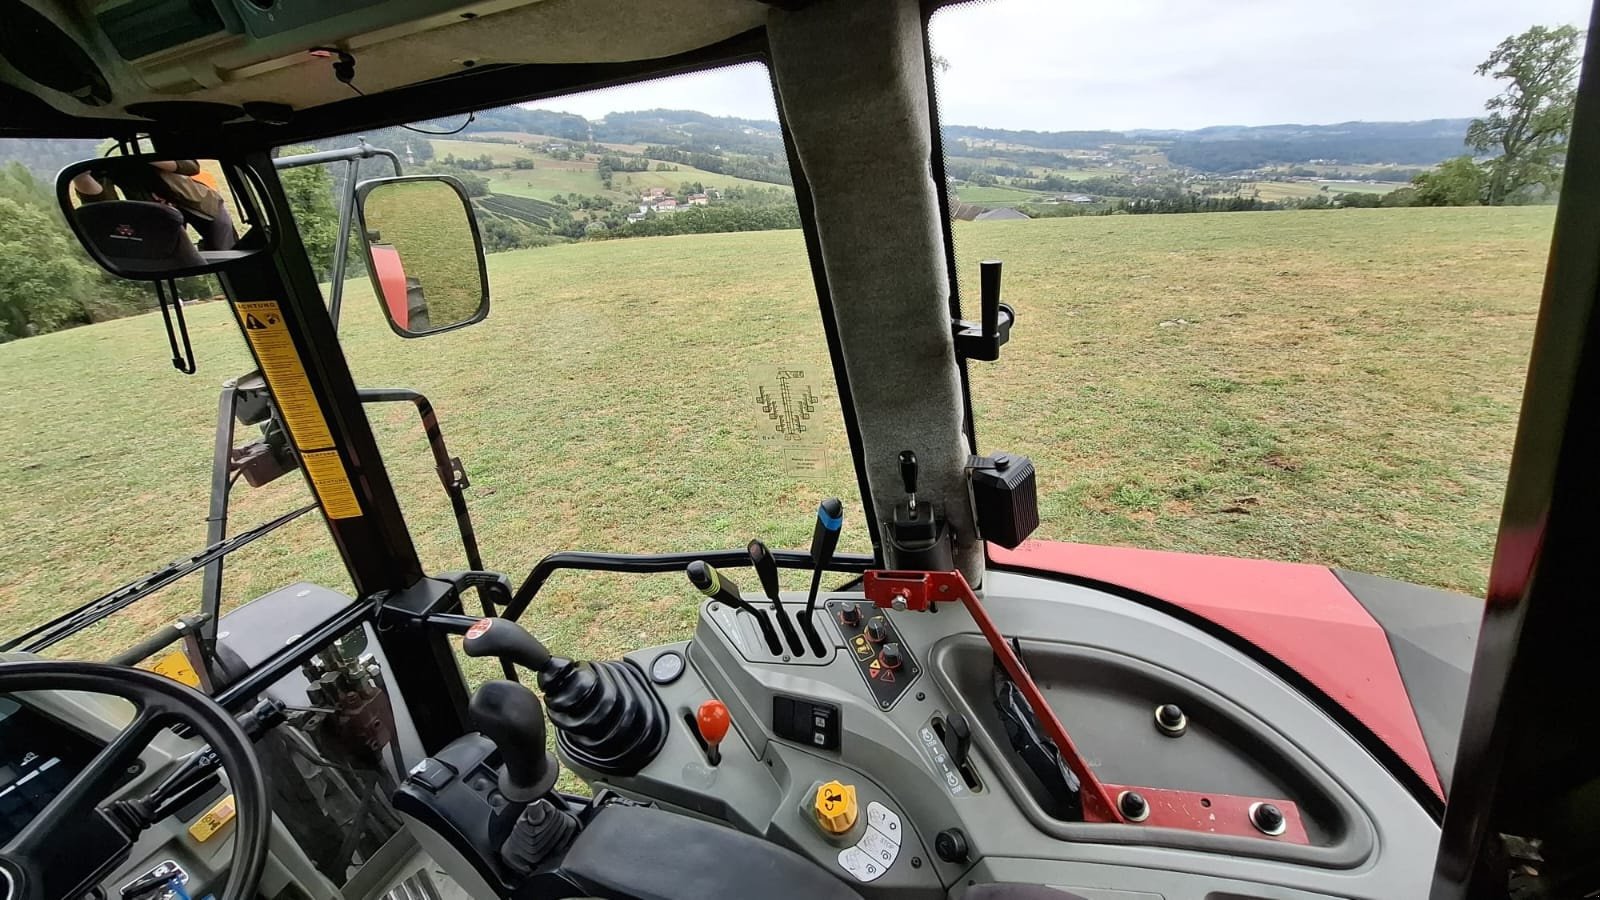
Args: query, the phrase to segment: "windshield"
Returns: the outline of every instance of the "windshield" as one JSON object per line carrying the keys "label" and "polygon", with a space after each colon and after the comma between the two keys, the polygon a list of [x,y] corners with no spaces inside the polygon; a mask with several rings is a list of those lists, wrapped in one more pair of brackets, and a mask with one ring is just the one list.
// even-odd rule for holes
{"label": "windshield", "polygon": [[[1018,309],[1018,325],[999,363],[972,365],[972,394],[980,449],[1031,455],[1040,475],[1041,538],[1303,562],[1351,569],[1482,596],[1505,483],[1561,175],[1559,139],[1523,165],[1501,165],[1490,106],[1512,86],[1477,67],[1514,35],[1576,33],[1588,10],[1579,0],[1452,7],[1459,26],[1419,47],[1408,40],[1410,9],[1390,4],[1334,12],[1305,5],[1061,4],[1041,0],[1006,0],[944,9],[929,24],[954,243],[965,311],[976,319],[978,260],[1005,261],[1004,300]],[[1053,51],[1017,52],[1019,35],[1052,35]],[[1552,36],[1537,52],[1574,58],[1571,42]],[[1570,118],[1570,84],[1552,85],[1557,113]]]}
{"label": "windshield", "polygon": [[[409,388],[431,401],[451,456],[461,459],[483,564],[519,579],[541,556],[559,550],[658,552],[742,548],[755,537],[775,548],[805,549],[821,498],[843,497],[847,516],[840,553],[871,550],[767,70],[753,64],[496,110],[460,117],[278,149],[279,164],[300,153],[368,145],[393,152],[405,174],[446,174],[470,193],[487,251],[493,309],[479,326],[418,341],[399,340],[386,324],[353,239],[341,290],[340,339],[360,388]],[[0,494],[0,607],[16,632],[205,546],[219,385],[254,367],[233,318],[208,280],[185,285],[186,315],[200,371],[191,378],[172,371],[161,319],[145,289],[74,269],[80,306],[58,321],[36,313],[28,333],[0,347],[0,440],[12,448],[11,489]],[[686,634],[699,597],[681,576],[561,575],[536,603],[564,610],[553,639],[593,657]],[[469,567],[416,407],[391,401],[366,407],[426,570],[445,571]],[[350,591],[342,562],[313,512],[227,559],[225,609],[299,579]],[[309,256],[325,280],[331,276],[347,167],[337,162],[280,169]],[[102,657],[196,607],[196,581],[186,580],[50,653]],[[228,503],[232,534],[312,502],[301,477],[292,471],[258,489],[237,477]],[[8,150],[35,187],[65,161],[94,154],[94,147],[17,141]],[[360,161],[357,180],[393,175],[394,164],[381,156]],[[64,234],[47,252],[80,265],[81,252]],[[102,314],[84,308],[116,290],[132,298]],[[239,425],[236,446],[263,438],[258,425]],[[802,590],[807,576],[789,572],[784,587]],[[739,97],[736,111],[715,98]]]}

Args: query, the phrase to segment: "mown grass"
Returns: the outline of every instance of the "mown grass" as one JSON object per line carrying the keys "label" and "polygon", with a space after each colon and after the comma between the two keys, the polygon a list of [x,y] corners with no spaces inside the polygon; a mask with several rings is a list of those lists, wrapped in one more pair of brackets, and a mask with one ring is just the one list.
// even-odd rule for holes
{"label": "mown grass", "polygon": [[[976,298],[976,260],[1005,259],[1005,297],[1020,317],[1002,362],[973,367],[980,448],[1027,452],[1039,464],[1044,537],[1334,564],[1477,594],[1484,584],[1552,219],[1549,209],[1359,210],[957,223],[956,240],[967,297]],[[803,546],[818,497],[857,494],[831,384],[821,379],[824,441],[837,451],[820,477],[788,475],[759,438],[750,371],[761,364],[828,365],[802,239],[792,231],[582,243],[491,256],[494,311],[483,325],[422,341],[401,341],[388,331],[365,284],[351,281],[342,336],[360,385],[417,387],[436,403],[447,439],[473,478],[469,496],[487,564],[519,577],[543,553],[570,548],[640,551],[739,546],[757,534],[776,546]],[[201,374],[188,379],[172,371],[158,315],[123,320],[0,345],[0,621],[12,633],[202,545],[217,383],[250,368],[239,332],[220,303],[189,309]],[[563,652],[600,656],[689,634],[698,597],[677,576],[559,575],[540,596],[527,622]],[[437,570],[463,566],[454,525],[409,406],[368,410],[426,567]],[[230,604],[300,578],[348,587],[320,520],[306,519],[229,558]],[[199,580],[192,578],[59,649],[62,654],[103,657],[196,602]],[[239,488],[233,518],[242,526],[305,502],[304,483],[295,475],[262,489]],[[850,502],[844,549],[865,548],[858,503]]]}

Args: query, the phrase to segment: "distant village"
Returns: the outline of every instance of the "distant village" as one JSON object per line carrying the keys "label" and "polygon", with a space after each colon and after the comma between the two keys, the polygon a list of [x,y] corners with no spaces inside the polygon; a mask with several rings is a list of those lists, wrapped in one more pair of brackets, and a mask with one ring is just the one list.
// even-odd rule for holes
{"label": "distant village", "polygon": [[637,211],[627,214],[627,221],[631,223],[641,221],[653,212],[657,214],[672,214],[680,209],[695,206],[708,206],[713,199],[721,199],[720,191],[710,188],[704,193],[691,193],[680,199],[663,187],[652,187],[642,191],[639,198]]}

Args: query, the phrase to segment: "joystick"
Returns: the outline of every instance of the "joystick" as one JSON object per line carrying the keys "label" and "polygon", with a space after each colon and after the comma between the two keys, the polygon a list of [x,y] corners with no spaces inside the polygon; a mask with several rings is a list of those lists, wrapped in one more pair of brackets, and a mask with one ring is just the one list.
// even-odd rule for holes
{"label": "joystick", "polygon": [[[561,748],[569,759],[590,769],[611,774],[634,774],[654,759],[666,740],[667,716],[664,706],[640,668],[626,661],[581,662],[552,656],[542,643],[512,621],[490,617],[473,624],[462,647],[470,657],[493,656],[534,670]],[[538,712],[539,729],[536,741],[518,725],[504,726],[501,720],[528,721],[539,700],[515,682],[490,682],[479,693],[496,684],[519,688],[527,698],[512,698],[505,688],[497,688],[482,702],[507,710],[504,715],[493,713],[483,724],[473,717],[480,730],[501,748],[510,772],[512,754],[501,736],[526,748],[544,748],[543,711]],[[525,760],[519,760],[517,773],[511,776],[512,789],[531,779]]]}
{"label": "joystick", "polygon": [[485,683],[473,694],[469,706],[469,714],[475,728],[493,742],[499,750],[503,762],[498,781],[500,792],[510,801],[520,804],[532,802],[552,789],[559,767],[554,755],[545,750],[546,721],[542,704],[530,689],[516,682],[496,680]]}

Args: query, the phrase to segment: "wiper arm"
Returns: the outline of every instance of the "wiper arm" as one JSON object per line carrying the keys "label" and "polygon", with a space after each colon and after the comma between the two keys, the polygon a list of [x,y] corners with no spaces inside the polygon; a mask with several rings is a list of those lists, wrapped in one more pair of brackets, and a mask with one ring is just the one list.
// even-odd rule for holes
{"label": "wiper arm", "polygon": [[316,507],[313,503],[287,513],[211,545],[193,556],[172,561],[156,571],[122,586],[0,644],[0,651],[19,651],[36,653],[113,614],[181,578],[275,530]]}

